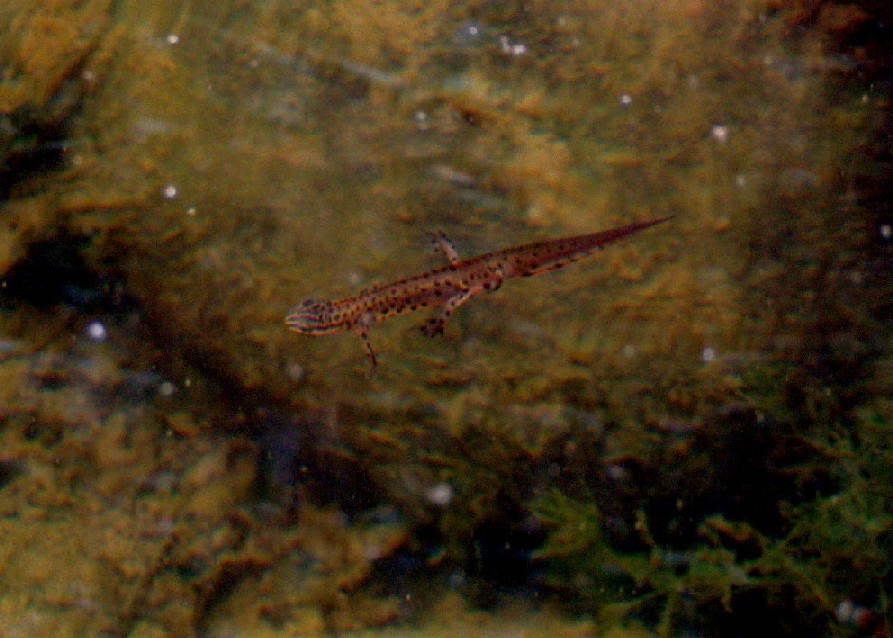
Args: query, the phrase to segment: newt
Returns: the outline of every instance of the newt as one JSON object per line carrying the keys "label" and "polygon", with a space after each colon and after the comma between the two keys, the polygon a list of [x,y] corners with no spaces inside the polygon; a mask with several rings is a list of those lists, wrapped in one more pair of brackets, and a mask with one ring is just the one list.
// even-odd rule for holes
{"label": "newt", "polygon": [[531,276],[561,268],[590,254],[608,244],[655,225],[666,222],[671,216],[630,224],[599,232],[521,245],[461,260],[453,245],[443,232],[428,236],[437,251],[444,256],[448,264],[430,271],[366,289],[356,295],[340,299],[308,299],[291,309],[284,320],[288,328],[295,332],[316,336],[352,329],[359,335],[369,358],[372,372],[377,366],[377,359],[369,338],[370,327],[387,319],[430,307],[439,308],[439,312],[419,327],[425,335],[431,337],[442,333],[451,315],[474,295],[498,290],[505,279]]}

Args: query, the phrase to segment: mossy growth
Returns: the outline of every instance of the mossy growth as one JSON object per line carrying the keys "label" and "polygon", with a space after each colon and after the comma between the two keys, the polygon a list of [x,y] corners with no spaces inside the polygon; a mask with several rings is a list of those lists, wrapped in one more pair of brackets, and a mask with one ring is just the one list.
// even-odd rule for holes
{"label": "mossy growth", "polygon": [[580,606],[594,608],[604,626],[613,626],[634,619],[652,624],[659,636],[670,636],[680,618],[696,607],[720,605],[722,610],[730,610],[733,590],[752,584],[747,571],[736,564],[735,553],[723,547],[703,545],[686,552],[665,550],[652,539],[644,513],[637,515],[636,530],[644,546],[641,551],[630,552],[611,548],[603,531],[604,522],[595,505],[574,500],[554,490],[533,502],[533,511],[553,531],[536,557],[548,563],[547,583],[573,595]]}
{"label": "mossy growth", "polygon": [[[799,502],[776,504],[786,521],[781,533],[763,532],[749,520],[730,521],[721,511],[703,516],[697,524],[697,536],[685,547],[667,547],[654,539],[645,512],[640,510],[629,534],[617,534],[592,498],[572,497],[558,490],[549,491],[531,502],[531,509],[550,533],[535,557],[545,565],[545,584],[561,594],[562,600],[596,615],[607,626],[645,624],[664,637],[691,629],[710,634],[732,628],[777,631],[781,635],[793,635],[804,628],[821,635],[848,636],[881,631],[889,625],[893,556],[893,433],[893,402],[886,401],[856,411],[849,435],[835,427],[804,437],[828,469],[837,489]],[[837,612],[841,604],[855,605],[867,611],[860,627],[851,626]]]}

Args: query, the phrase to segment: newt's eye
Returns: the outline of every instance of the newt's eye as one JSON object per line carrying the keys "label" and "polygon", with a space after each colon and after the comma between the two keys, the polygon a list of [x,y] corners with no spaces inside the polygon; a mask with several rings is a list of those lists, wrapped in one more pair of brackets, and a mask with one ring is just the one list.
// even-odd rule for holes
{"label": "newt's eye", "polygon": [[318,309],[322,308],[326,306],[325,300],[317,299],[305,299],[300,305],[295,308],[307,311],[313,309]]}

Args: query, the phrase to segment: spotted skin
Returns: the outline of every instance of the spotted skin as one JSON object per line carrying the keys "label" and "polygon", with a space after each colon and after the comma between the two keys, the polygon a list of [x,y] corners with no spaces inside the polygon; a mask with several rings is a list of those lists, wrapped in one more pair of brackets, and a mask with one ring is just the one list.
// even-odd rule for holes
{"label": "spotted skin", "polygon": [[489,253],[461,261],[452,244],[444,234],[429,235],[430,242],[449,261],[447,265],[424,273],[366,289],[354,296],[333,300],[308,299],[292,309],[284,320],[289,329],[302,334],[321,335],[352,329],[360,336],[369,359],[372,372],[377,367],[377,360],[369,338],[370,327],[386,319],[431,307],[439,309],[438,313],[419,328],[426,336],[442,334],[451,315],[473,295],[497,290],[505,279],[530,276],[557,269],[588,255],[610,243],[670,219],[665,217],[594,233],[528,244]]}

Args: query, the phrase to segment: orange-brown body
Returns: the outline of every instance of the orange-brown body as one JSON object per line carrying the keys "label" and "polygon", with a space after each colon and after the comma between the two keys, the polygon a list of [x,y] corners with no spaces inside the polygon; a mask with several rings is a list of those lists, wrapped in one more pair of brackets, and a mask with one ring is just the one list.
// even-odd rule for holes
{"label": "orange-brown body", "polygon": [[476,294],[496,291],[507,278],[529,276],[556,269],[586,256],[612,242],[669,219],[665,217],[594,233],[528,244],[489,253],[461,261],[447,238],[442,234],[432,237],[437,248],[449,261],[448,265],[421,274],[363,290],[357,295],[335,300],[308,299],[291,310],[286,317],[286,323],[290,330],[304,334],[319,335],[350,329],[355,330],[362,339],[373,369],[377,363],[368,336],[369,327],[386,319],[430,307],[440,308],[440,312],[420,328],[428,337],[442,333],[449,318],[458,307]]}

